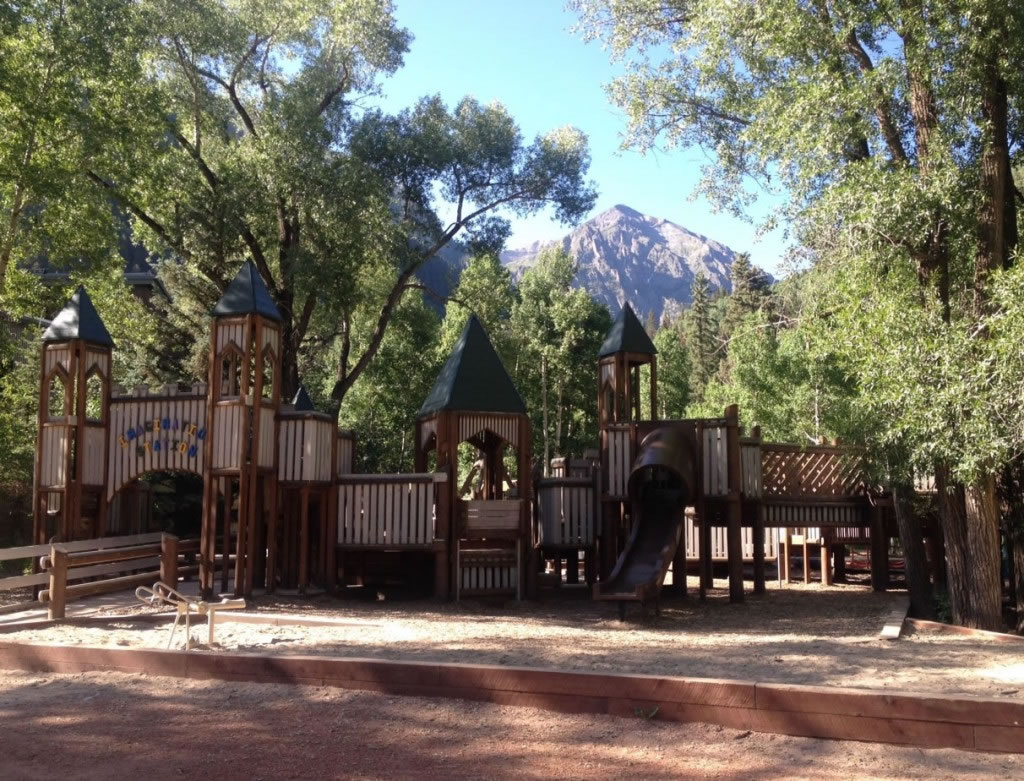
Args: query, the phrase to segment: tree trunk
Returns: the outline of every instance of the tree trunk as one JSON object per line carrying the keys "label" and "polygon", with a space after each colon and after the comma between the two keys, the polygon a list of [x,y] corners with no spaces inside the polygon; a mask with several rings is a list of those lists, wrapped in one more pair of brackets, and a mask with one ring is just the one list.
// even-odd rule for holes
{"label": "tree trunk", "polygon": [[547,377],[547,360],[546,356],[542,356],[541,361],[541,377],[542,411],[543,461],[543,475],[547,478],[550,474],[550,451],[548,419],[548,400]]}
{"label": "tree trunk", "polygon": [[1010,567],[1010,584],[1011,602],[1016,612],[1016,628],[1018,632],[1024,632],[1024,492],[1024,462],[1019,458],[1004,468],[1001,477],[999,489],[1003,511]]}
{"label": "tree trunk", "polygon": [[555,443],[555,453],[557,457],[563,455],[561,446],[563,423],[563,401],[564,379],[559,378],[556,402],[556,420]]}
{"label": "tree trunk", "polygon": [[945,540],[949,593],[954,623],[981,629],[997,630],[1001,627],[998,522],[995,510],[995,485],[992,477],[982,478],[967,487],[951,482],[948,468],[941,466],[936,470],[936,484]]}
{"label": "tree trunk", "polygon": [[913,615],[919,618],[934,619],[934,608],[925,547],[919,518],[910,504],[903,490],[894,486],[892,493],[896,520],[901,544],[904,554],[905,574]]}
{"label": "tree trunk", "polygon": [[1002,629],[1001,603],[1002,580],[1000,567],[1001,561],[998,508],[996,502],[996,488],[994,475],[990,473],[969,484],[965,490],[967,547],[970,552],[972,584],[969,593],[968,612],[963,623],[969,626],[996,631]]}

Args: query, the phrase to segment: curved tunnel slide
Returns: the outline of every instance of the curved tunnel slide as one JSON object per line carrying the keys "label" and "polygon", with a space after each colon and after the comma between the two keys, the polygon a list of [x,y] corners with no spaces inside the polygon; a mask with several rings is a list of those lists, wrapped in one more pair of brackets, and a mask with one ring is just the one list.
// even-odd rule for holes
{"label": "curved tunnel slide", "polygon": [[657,598],[681,538],[686,506],[694,496],[695,478],[695,464],[691,444],[679,430],[665,427],[654,430],[641,442],[629,477],[628,494],[631,505],[632,531],[625,547],[609,577],[594,586],[594,599],[620,601],[620,618],[628,601],[644,602]]}

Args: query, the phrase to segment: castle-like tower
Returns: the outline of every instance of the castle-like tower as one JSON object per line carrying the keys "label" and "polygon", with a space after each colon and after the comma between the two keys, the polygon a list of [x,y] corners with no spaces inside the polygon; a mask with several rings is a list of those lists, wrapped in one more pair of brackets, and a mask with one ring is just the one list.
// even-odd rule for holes
{"label": "castle-like tower", "polygon": [[[220,540],[225,562],[222,588],[227,588],[228,557],[235,555],[233,592],[248,595],[266,576],[267,539],[273,537],[276,514],[276,448],[281,379],[281,317],[254,263],[246,261],[212,312],[208,392],[206,449],[200,572],[201,588],[205,595],[213,592],[215,554]],[[234,537],[234,550],[228,550]]]}
{"label": "castle-like tower", "polygon": [[[657,419],[657,349],[627,301],[598,352],[599,393],[598,404],[602,474],[602,538],[601,573],[605,578],[614,566],[628,530],[625,526],[626,501],[629,475],[637,447],[637,423],[643,419],[645,394],[649,403],[650,419]],[[641,379],[641,368],[650,365],[649,385],[646,389]]]}
{"label": "castle-like tower", "polygon": [[34,543],[42,544],[55,537],[64,541],[102,536],[105,532],[107,505],[104,492],[106,478],[110,396],[110,383],[113,340],[84,289],[79,287],[63,310],[54,318],[44,334],[41,357],[39,410],[34,487]]}

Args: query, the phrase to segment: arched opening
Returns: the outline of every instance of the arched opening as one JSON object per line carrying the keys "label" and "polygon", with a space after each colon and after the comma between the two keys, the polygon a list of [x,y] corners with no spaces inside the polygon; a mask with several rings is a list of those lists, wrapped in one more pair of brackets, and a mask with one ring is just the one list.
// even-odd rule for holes
{"label": "arched opening", "polygon": [[275,386],[275,372],[276,356],[269,344],[264,350],[262,356],[261,370],[262,374],[261,387],[261,395],[264,400],[271,400],[274,398]]}
{"label": "arched opening", "polygon": [[103,422],[104,403],[106,381],[99,369],[94,367],[87,375],[85,387],[86,399],[86,418],[91,422]]}
{"label": "arched opening", "polygon": [[69,405],[70,396],[68,378],[60,368],[52,373],[47,385],[47,410],[49,418],[54,419],[62,418],[70,414]]}
{"label": "arched opening", "polygon": [[242,372],[243,356],[241,351],[232,343],[222,353],[220,359],[220,398],[236,398],[241,395],[242,381]]}
{"label": "arched opening", "polygon": [[171,471],[147,472],[129,483],[116,494],[110,505],[107,525],[109,534],[136,534],[165,531],[181,538],[197,538],[200,534],[202,523],[203,480],[199,475],[189,472]]}
{"label": "arched opening", "polygon": [[500,436],[488,430],[484,430],[458,444],[458,472],[460,481],[458,495],[460,499],[491,500],[518,497],[518,459],[516,449]]}

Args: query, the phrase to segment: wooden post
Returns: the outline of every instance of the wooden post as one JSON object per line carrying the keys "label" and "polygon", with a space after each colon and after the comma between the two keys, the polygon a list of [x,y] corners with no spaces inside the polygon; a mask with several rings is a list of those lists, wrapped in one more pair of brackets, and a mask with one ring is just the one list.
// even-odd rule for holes
{"label": "wooden post", "polygon": [[299,569],[299,593],[305,593],[309,584],[309,488],[306,484],[300,490],[300,514]]}
{"label": "wooden post", "polygon": [[48,618],[52,620],[65,618],[66,604],[66,592],[68,568],[68,553],[52,544],[50,553]]}
{"label": "wooden post", "polygon": [[765,534],[764,506],[759,496],[754,509],[753,542],[753,573],[754,577],[753,592],[756,596],[766,594]]}
{"label": "wooden post", "polygon": [[325,541],[326,549],[326,565],[327,569],[325,586],[329,592],[334,593],[337,589],[337,578],[338,570],[337,555],[338,533],[338,487],[333,483],[326,488],[327,514],[327,537]]}
{"label": "wooden post", "polygon": [[267,558],[265,572],[265,583],[266,593],[273,593],[276,586],[278,550],[278,493],[280,489],[276,473],[270,476],[268,501],[267,522]]}
{"label": "wooden post", "polygon": [[735,603],[744,601],[742,533],[741,476],[738,416],[738,405],[731,405],[724,410],[727,421],[727,432],[728,504],[727,529],[728,551],[729,585],[730,602]]}
{"label": "wooden post", "polygon": [[830,545],[823,542],[820,549],[820,559],[821,579],[822,585],[832,585],[833,581],[830,552]]}
{"label": "wooden post", "polygon": [[681,538],[672,562],[672,571],[673,583],[672,592],[686,599],[687,593],[686,526],[684,522]]}
{"label": "wooden post", "polygon": [[230,561],[230,552],[232,513],[233,479],[229,477],[218,478],[220,482],[223,499],[223,528],[222,555],[221,592],[226,592],[228,588]]}
{"label": "wooden post", "polygon": [[782,557],[782,578],[786,584],[792,583],[791,576],[791,554],[792,556],[791,541],[792,536],[790,527],[785,527],[780,540],[780,554]]}
{"label": "wooden post", "polygon": [[889,573],[888,550],[888,540],[885,533],[884,522],[881,506],[875,505],[870,507],[871,531],[871,580],[873,591],[887,591]]}
{"label": "wooden post", "polygon": [[802,542],[802,557],[803,579],[804,583],[808,585],[811,581],[810,576],[809,543],[808,538],[808,528],[803,529]]}
{"label": "wooden post", "polygon": [[847,550],[845,545],[835,545],[833,548],[833,556],[834,582],[846,583],[846,556]]}
{"label": "wooden post", "polygon": [[179,538],[175,535],[164,533],[161,537],[160,581],[174,590],[178,588],[178,548]]}

